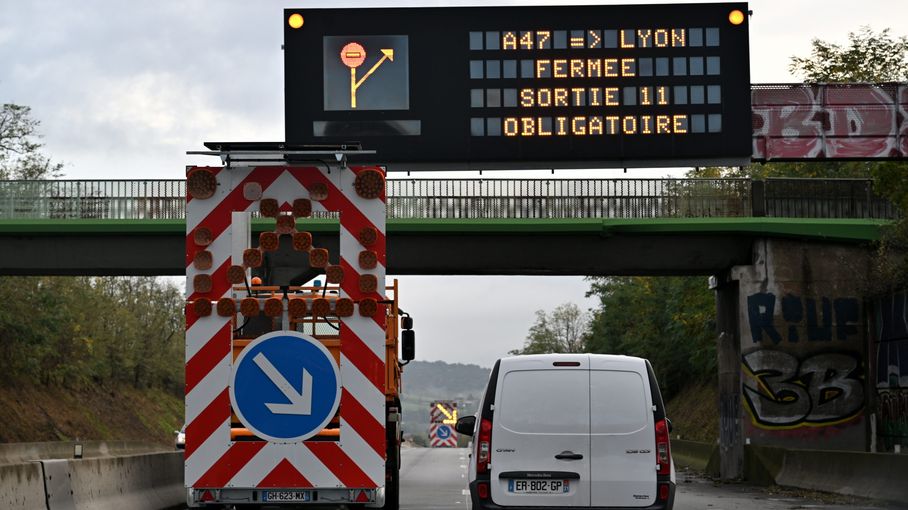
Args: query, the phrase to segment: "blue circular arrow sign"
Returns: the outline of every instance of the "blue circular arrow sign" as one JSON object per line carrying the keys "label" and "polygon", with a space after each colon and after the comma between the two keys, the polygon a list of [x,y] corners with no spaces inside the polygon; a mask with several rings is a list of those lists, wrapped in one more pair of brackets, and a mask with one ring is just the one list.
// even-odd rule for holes
{"label": "blue circular arrow sign", "polygon": [[451,429],[446,425],[440,425],[436,430],[436,436],[440,439],[444,440],[448,439],[451,435]]}
{"label": "blue circular arrow sign", "polygon": [[241,422],[257,436],[272,442],[298,442],[314,436],[330,422],[337,410],[341,394],[338,368],[328,349],[319,341],[307,335],[291,331],[278,331],[263,335],[252,342],[242,351],[233,364],[230,391],[231,403]]}

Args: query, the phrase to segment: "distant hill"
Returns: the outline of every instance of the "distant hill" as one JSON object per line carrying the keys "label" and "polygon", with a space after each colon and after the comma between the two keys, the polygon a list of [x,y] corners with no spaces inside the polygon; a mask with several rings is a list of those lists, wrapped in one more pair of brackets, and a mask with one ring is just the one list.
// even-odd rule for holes
{"label": "distant hill", "polygon": [[460,416],[473,414],[484,391],[490,374],[490,369],[471,364],[449,363],[438,361],[431,362],[413,361],[404,368],[402,399],[403,412],[402,423],[405,434],[415,436],[426,436],[429,423],[430,402],[437,400],[457,400]]}
{"label": "distant hill", "polygon": [[441,399],[451,396],[466,396],[470,394],[477,396],[483,392],[488,381],[490,369],[471,364],[463,364],[457,363],[451,364],[441,361],[428,362],[420,361],[413,361],[404,368],[403,381],[405,392],[422,395],[435,394]]}

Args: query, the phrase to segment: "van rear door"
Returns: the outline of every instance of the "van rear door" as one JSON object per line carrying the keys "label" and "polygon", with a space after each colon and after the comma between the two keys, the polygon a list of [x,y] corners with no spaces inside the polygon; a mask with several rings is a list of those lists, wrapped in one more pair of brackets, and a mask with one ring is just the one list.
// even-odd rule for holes
{"label": "van rear door", "polygon": [[590,503],[590,456],[589,427],[590,423],[589,356],[585,354],[567,356],[523,356],[502,360],[495,404],[491,442],[491,495],[494,503],[504,506],[588,507]]}
{"label": "van rear door", "polygon": [[594,355],[590,357],[590,383],[591,411],[590,434],[591,462],[591,506],[596,507],[644,507],[654,504],[657,498],[657,482],[653,404],[649,389],[645,361],[634,358],[619,360],[598,357]]}

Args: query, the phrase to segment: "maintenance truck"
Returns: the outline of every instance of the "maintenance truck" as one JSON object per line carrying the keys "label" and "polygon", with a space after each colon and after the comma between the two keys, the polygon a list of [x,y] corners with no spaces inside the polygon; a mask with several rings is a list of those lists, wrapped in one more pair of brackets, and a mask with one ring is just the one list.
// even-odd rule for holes
{"label": "maintenance truck", "polygon": [[[262,161],[253,166],[232,166],[239,150],[218,145],[210,154],[222,155],[225,167],[190,167],[187,171],[186,445],[185,472],[188,506],[340,505],[395,509],[399,507],[401,368],[414,357],[413,319],[399,308],[397,280],[385,285],[385,172],[381,167],[348,167],[343,157],[352,151],[336,147],[333,158],[318,166],[295,166],[282,148],[269,147],[270,158],[252,150]],[[325,241],[324,246],[340,248],[337,255],[318,245],[325,239],[304,230],[314,213],[339,213],[338,241]]]}

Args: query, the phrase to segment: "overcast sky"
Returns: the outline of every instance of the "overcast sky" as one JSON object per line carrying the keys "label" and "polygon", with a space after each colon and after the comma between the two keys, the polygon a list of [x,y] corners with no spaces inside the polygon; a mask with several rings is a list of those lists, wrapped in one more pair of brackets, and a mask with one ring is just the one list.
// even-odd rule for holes
{"label": "overcast sky", "polygon": [[[215,162],[185,157],[185,151],[199,149],[205,140],[283,140],[283,110],[282,9],[288,7],[492,5],[488,2],[332,1],[198,0],[141,2],[86,0],[0,0],[0,101],[32,106],[34,117],[41,121],[47,153],[64,164],[67,178],[181,178],[186,164]],[[583,297],[589,285],[581,278],[543,277],[403,277],[401,293],[404,308],[416,317],[419,359],[477,363],[487,366],[511,349],[521,346],[536,309],[550,309],[567,300],[588,308],[596,303]],[[908,34],[908,0],[759,0],[749,3],[753,13],[750,30],[752,83],[798,81],[787,71],[790,55],[808,55],[811,38],[845,42],[847,33],[867,24],[877,30],[892,27],[896,35]],[[631,170],[634,176],[650,177],[683,172],[664,170]],[[484,176],[550,176],[547,171],[522,174],[485,172]],[[589,176],[591,172],[559,171],[554,177]],[[595,171],[599,177],[622,177],[620,170]],[[599,3],[669,3],[624,1]]]}

